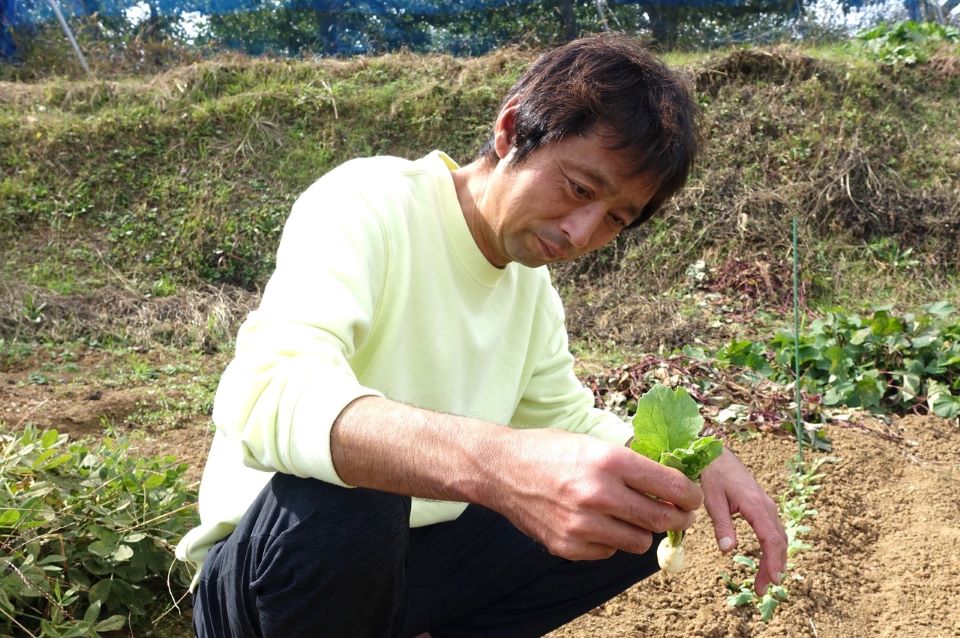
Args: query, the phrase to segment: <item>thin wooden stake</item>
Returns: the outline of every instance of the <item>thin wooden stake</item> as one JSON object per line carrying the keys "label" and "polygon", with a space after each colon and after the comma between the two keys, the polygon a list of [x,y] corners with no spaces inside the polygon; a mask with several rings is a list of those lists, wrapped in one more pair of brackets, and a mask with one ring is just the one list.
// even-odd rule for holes
{"label": "thin wooden stake", "polygon": [[793,298],[795,359],[794,363],[796,416],[795,431],[798,447],[798,460],[802,464],[804,459],[802,437],[803,426],[801,400],[799,354],[799,333],[800,327],[798,298],[799,294],[798,237],[798,227],[797,218],[793,216],[792,225],[793,267]]}

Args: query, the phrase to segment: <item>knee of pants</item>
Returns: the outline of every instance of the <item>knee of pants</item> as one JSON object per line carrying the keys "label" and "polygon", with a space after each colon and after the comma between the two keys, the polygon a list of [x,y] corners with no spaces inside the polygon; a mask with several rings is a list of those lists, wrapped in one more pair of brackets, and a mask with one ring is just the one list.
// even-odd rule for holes
{"label": "knee of pants", "polygon": [[[299,553],[314,559],[322,558],[322,564],[340,569],[389,569],[392,564],[402,568],[409,542],[410,497],[361,488],[345,488],[318,480],[278,474],[268,484],[260,506],[259,514],[247,533],[251,538],[266,539],[289,560]],[[299,564],[300,568],[310,569],[307,565]],[[269,557],[262,554],[262,558],[269,562]],[[262,549],[266,549],[260,542],[256,542]]]}
{"label": "knee of pants", "polygon": [[[404,592],[406,555],[409,545],[410,498],[371,490],[344,488],[316,480],[277,474],[265,487],[232,534],[212,549],[205,562],[202,577],[196,593],[194,620],[198,636],[229,636],[233,638],[312,635],[318,626],[345,626],[358,622],[356,610],[365,609],[362,621],[391,627]],[[384,635],[379,632],[359,630],[341,635]]]}

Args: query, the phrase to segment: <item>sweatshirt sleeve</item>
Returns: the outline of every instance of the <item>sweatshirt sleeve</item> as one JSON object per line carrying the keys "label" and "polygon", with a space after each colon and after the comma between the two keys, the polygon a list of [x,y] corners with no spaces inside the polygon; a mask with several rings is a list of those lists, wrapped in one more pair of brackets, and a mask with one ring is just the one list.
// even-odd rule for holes
{"label": "sweatshirt sleeve", "polygon": [[547,341],[542,355],[516,409],[511,425],[515,427],[554,427],[587,434],[612,443],[625,444],[633,434],[631,426],[612,413],[595,407],[595,402],[592,392],[581,383],[574,373],[574,359],[569,349],[567,332],[562,322],[562,308],[560,320]]}
{"label": "sweatshirt sleeve", "polygon": [[359,397],[381,393],[360,384],[348,361],[368,335],[379,306],[386,270],[386,242],[380,218],[365,201],[341,170],[327,175],[299,197],[284,228],[278,252],[276,268],[265,289],[259,308],[248,317],[238,333],[235,356],[224,372],[214,400],[213,418],[217,427],[241,452],[245,464],[258,470],[281,472],[345,485],[333,468],[329,437],[334,420],[348,404]]}

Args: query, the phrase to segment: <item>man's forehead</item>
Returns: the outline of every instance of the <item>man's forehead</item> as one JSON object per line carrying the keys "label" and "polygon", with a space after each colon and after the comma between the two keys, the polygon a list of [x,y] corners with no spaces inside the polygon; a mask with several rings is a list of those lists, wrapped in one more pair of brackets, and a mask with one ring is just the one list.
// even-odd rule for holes
{"label": "man's forehead", "polygon": [[579,143],[566,148],[560,155],[565,165],[573,167],[599,182],[611,187],[626,182],[641,183],[647,186],[656,186],[660,181],[660,175],[651,170],[638,171],[638,164],[635,152],[625,148],[618,148],[609,137],[590,135],[580,137]]}

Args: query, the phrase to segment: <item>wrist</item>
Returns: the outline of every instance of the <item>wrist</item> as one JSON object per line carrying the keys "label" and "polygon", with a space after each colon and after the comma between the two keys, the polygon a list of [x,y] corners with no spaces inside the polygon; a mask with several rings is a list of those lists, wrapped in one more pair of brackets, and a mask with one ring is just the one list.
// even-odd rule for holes
{"label": "wrist", "polygon": [[522,443],[518,439],[523,436],[523,432],[514,430],[506,426],[498,426],[479,440],[476,449],[474,471],[472,475],[474,479],[470,488],[469,501],[496,511],[501,511],[507,487],[511,482],[510,475],[516,464],[512,461],[518,446]]}

